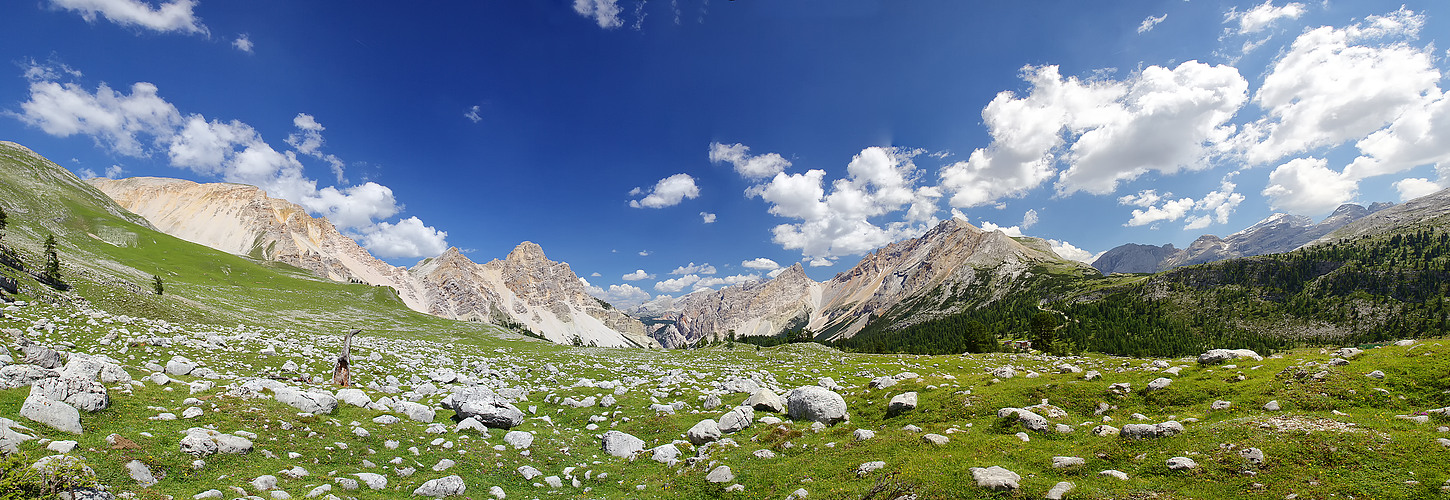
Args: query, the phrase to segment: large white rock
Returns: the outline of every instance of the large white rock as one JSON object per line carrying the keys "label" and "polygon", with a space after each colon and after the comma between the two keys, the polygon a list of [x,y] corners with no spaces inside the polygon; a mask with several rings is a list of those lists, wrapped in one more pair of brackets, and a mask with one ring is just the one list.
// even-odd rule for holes
{"label": "large white rock", "polygon": [[439,403],[441,407],[455,411],[455,420],[460,420],[471,417],[492,428],[508,429],[520,425],[524,417],[523,412],[504,398],[485,387],[477,386],[467,388],[446,397]]}
{"label": "large white rock", "polygon": [[72,352],[65,367],[61,372],[60,376],[64,378],[78,378],[100,382],[104,384],[122,383],[129,384],[134,378],[121,366],[106,356],[94,356]]}
{"label": "large white rock", "polygon": [[330,413],[336,409],[338,402],[336,397],[326,392],[304,392],[288,387],[275,390],[275,400],[287,404],[304,412],[319,414]]}
{"label": "large white rock", "polygon": [[892,398],[889,402],[887,411],[890,416],[912,410],[917,407],[918,395],[915,391],[900,394]]}
{"label": "large white rock", "polygon": [[522,431],[510,431],[504,435],[503,441],[515,449],[525,449],[529,448],[534,440],[534,434]]}
{"label": "large white rock", "polygon": [[148,466],[139,460],[132,460],[126,464],[126,468],[130,477],[138,483],[138,485],[144,488],[152,486],[159,483]]}
{"label": "large white rock", "polygon": [[79,434],[83,433],[78,410],[65,402],[52,400],[46,397],[43,392],[32,386],[31,392],[22,405],[19,415],[23,417],[64,432]]}
{"label": "large white rock", "polygon": [[1050,422],[1044,417],[1034,412],[1025,409],[1008,407],[1000,409],[997,413],[999,418],[1008,419],[1014,419],[1025,428],[1037,432],[1046,433],[1051,430]]}
{"label": "large white rock", "polygon": [[413,491],[413,496],[425,496],[439,498],[464,494],[466,486],[462,478],[458,474],[427,481]]}
{"label": "large white rock", "polygon": [[644,451],[644,441],[632,435],[616,430],[612,430],[605,433],[601,438],[601,449],[610,455],[622,458],[630,458],[635,454]]}
{"label": "large white rock", "polygon": [[688,440],[693,444],[698,446],[718,440],[722,436],[722,432],[715,420],[709,419],[705,419],[692,426],[686,433]]}
{"label": "large white rock", "polygon": [[795,420],[806,420],[831,425],[847,419],[847,406],[843,398],[837,393],[815,385],[798,387],[788,394],[787,403],[790,417]]}
{"label": "large white rock", "polygon": [[707,481],[714,483],[724,483],[733,481],[735,477],[730,467],[722,465],[712,470],[706,477]]}
{"label": "large white rock", "polygon": [[178,355],[171,358],[165,366],[165,371],[168,375],[177,376],[181,376],[188,375],[199,366],[187,358]]}
{"label": "large white rock", "polygon": [[37,380],[32,387],[32,392],[39,391],[47,398],[54,401],[62,401],[80,410],[91,412],[103,410],[109,406],[109,400],[107,390],[103,384],[84,378],[71,378],[54,377]]}
{"label": "large white rock", "polygon": [[1212,349],[1198,356],[1198,362],[1201,364],[1216,364],[1238,358],[1249,358],[1258,361],[1262,361],[1262,357],[1254,351],[1247,349]]}
{"label": "large white rock", "polygon": [[763,388],[756,392],[746,400],[744,404],[757,411],[761,411],[775,413],[781,413],[785,408],[785,404],[777,394],[769,389]]}
{"label": "large white rock", "polygon": [[432,423],[437,413],[431,407],[417,403],[406,401],[401,401],[395,404],[396,408],[411,420],[426,423]]}
{"label": "large white rock", "polygon": [[717,424],[719,431],[726,433],[735,433],[748,427],[753,423],[754,417],[754,411],[749,407],[743,406],[735,408],[721,416]]}
{"label": "large white rock", "polygon": [[1123,437],[1129,439],[1144,439],[1166,437],[1175,435],[1184,431],[1184,428],[1180,422],[1170,420],[1157,424],[1127,424],[1122,427],[1120,434]]}
{"label": "large white rock", "polygon": [[977,482],[978,486],[992,490],[999,491],[1008,491],[1015,490],[1019,487],[1019,483],[1021,476],[1016,473],[999,466],[993,466],[986,468],[974,467],[970,469],[974,480]]}
{"label": "large white rock", "polygon": [[0,368],[0,389],[11,389],[28,386],[41,379],[58,376],[58,372],[40,367],[32,364],[10,364]]}
{"label": "large white rock", "polygon": [[345,388],[337,391],[336,397],[341,401],[350,405],[360,407],[365,407],[372,402],[369,396],[362,390],[354,388]]}

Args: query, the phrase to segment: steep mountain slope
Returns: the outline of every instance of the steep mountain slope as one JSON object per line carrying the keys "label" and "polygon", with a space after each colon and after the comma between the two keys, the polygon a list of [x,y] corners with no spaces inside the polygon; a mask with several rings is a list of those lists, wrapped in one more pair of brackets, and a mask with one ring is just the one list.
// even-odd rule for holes
{"label": "steep mountain slope", "polygon": [[[319,279],[313,274],[286,264],[245,258],[173,237],[155,228],[67,170],[16,143],[0,142],[0,203],[10,215],[3,244],[17,251],[23,264],[31,271],[40,267],[42,242],[48,234],[56,237],[63,281],[92,303],[119,314],[141,315],[161,319],[225,325],[264,324],[277,327],[337,330],[361,328],[371,332],[385,331],[405,335],[472,335],[498,331],[485,325],[448,321],[410,311],[392,289]],[[73,298],[40,285],[21,291],[51,301],[64,302]],[[153,276],[162,278],[166,294],[158,295],[152,291]]]}
{"label": "steep mountain slope", "polygon": [[1043,241],[1032,238],[1015,239],[997,231],[987,232],[958,219],[944,221],[920,237],[894,243],[865,256],[855,267],[822,284],[809,280],[797,264],[769,281],[692,294],[676,300],[676,310],[659,316],[653,335],[665,345],[678,346],[703,338],[720,339],[733,330],[738,336],[775,335],[787,330],[807,328],[822,340],[848,338],[877,321],[893,327],[907,325],[989,303],[1014,292],[1021,278],[1035,273],[1096,274],[1090,267],[1060,258]]}
{"label": "steep mountain slope", "polygon": [[132,178],[119,180],[96,179],[89,182],[130,211],[140,214],[161,230],[178,237],[230,253],[291,264],[333,281],[354,282],[391,287],[410,309],[445,318],[521,326],[556,342],[571,342],[577,336],[581,342],[607,346],[648,346],[653,344],[643,333],[643,324],[590,298],[568,265],[547,260],[536,244],[525,242],[505,259],[480,266],[453,249],[410,270],[377,260],[351,238],[340,233],[327,219],[309,216],[300,205],[271,197],[255,186],[225,183],[201,184],[183,180],[156,178]]}
{"label": "steep mountain slope", "polygon": [[1392,232],[1418,229],[1424,227],[1441,227],[1450,226],[1450,189],[1446,189],[1392,206],[1384,205],[1384,208],[1335,230],[1315,240],[1312,244],[1317,245],[1333,242],[1339,240],[1387,234]]}
{"label": "steep mountain slope", "polygon": [[1223,238],[1213,235],[1204,235],[1195,240],[1188,248],[1178,249],[1169,244],[1161,246],[1134,244],[1125,244],[1107,251],[1091,265],[1103,273],[1152,273],[1184,266],[1242,257],[1288,252],[1300,247],[1352,222],[1392,205],[1388,203],[1375,203],[1368,208],[1353,204],[1341,205],[1330,215],[1318,223],[1307,217],[1280,213],[1272,215],[1245,229]]}
{"label": "steep mountain slope", "polygon": [[286,200],[271,198],[261,189],[248,185],[228,183],[202,184],[180,179],[139,177],[115,180],[99,178],[87,181],[131,212],[141,215],[158,229],[179,238],[233,254],[290,264],[334,281],[355,281],[394,288],[411,309],[427,312],[424,293],[404,268],[393,266],[373,257],[350,238],[342,234],[327,220],[312,217],[301,207]]}

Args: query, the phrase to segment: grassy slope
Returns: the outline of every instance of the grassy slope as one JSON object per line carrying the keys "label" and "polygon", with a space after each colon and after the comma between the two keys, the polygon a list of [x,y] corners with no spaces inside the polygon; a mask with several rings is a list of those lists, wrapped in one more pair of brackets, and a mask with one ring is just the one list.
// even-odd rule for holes
{"label": "grassy slope", "polygon": [[[662,352],[582,348],[513,340],[480,325],[447,321],[411,313],[389,295],[371,287],[321,282],[289,269],[218,253],[127,222],[82,188],[66,188],[46,197],[33,194],[65,179],[35,183],[14,163],[0,167],[0,201],[13,216],[7,242],[21,248],[32,263],[45,233],[55,232],[62,242],[62,258],[77,292],[111,313],[167,319],[180,327],[168,329],[101,315],[96,322],[72,304],[22,306],[0,319],[0,328],[27,328],[43,318],[58,326],[53,333],[31,332],[43,344],[70,342],[77,352],[105,353],[122,361],[137,379],[151,374],[140,366],[182,354],[224,373],[251,376],[278,373],[286,360],[300,363],[304,373],[326,373],[338,330],[356,325],[370,329],[357,343],[357,356],[379,355],[380,361],[357,363],[356,381],[363,384],[393,375],[406,380],[439,365],[465,371],[480,363],[508,371],[504,383],[535,388],[527,403],[553,423],[530,417],[520,429],[538,434],[528,457],[514,450],[496,451],[503,435],[425,434],[420,423],[372,424],[381,412],[343,405],[332,415],[305,417],[271,399],[240,399],[219,388],[192,395],[185,387],[144,385],[127,394],[112,387],[112,408],[82,417],[87,434],[75,437],[35,427],[44,438],[79,440],[78,451],[116,491],[135,491],[139,498],[187,497],[211,488],[246,487],[251,478],[300,465],[312,475],[280,483],[294,498],[357,471],[388,475],[388,490],[332,493],[355,498],[400,498],[426,480],[452,473],[463,476],[474,499],[496,484],[514,498],[779,498],[802,486],[815,498],[891,498],[908,491],[926,498],[1035,498],[1062,479],[1078,484],[1069,498],[1239,498],[1429,497],[1450,477],[1442,463],[1449,451],[1435,442],[1443,416],[1424,426],[1394,416],[1450,405],[1450,348],[1435,342],[1375,349],[1345,367],[1327,367],[1325,351],[1301,349],[1237,368],[1200,367],[1188,360],[1171,360],[1186,367],[1169,388],[1152,394],[1108,395],[1108,383],[1129,382],[1139,389],[1161,374],[1144,360],[1112,357],[1054,358],[1020,355],[912,356],[846,354],[808,345]],[[831,376],[842,385],[853,419],[817,434],[799,424],[753,427],[732,436],[741,447],[717,450],[698,464],[669,467],[643,458],[630,462],[600,454],[596,434],[610,428],[631,432],[653,446],[669,443],[702,418],[717,418],[723,410],[700,411],[699,398],[726,374],[767,373],[788,389]],[[212,456],[198,472],[176,448],[183,429],[202,425],[257,432],[256,452],[242,456]],[[1099,402],[1118,406],[1107,413],[1118,427],[1139,412],[1153,420],[1200,418],[1178,437],[1138,442],[1089,435]],[[1044,398],[1067,411],[1070,435],[1034,435],[1026,444],[995,416],[998,407],[1035,405]],[[557,403],[561,397],[602,396],[610,391],[570,386],[579,378],[614,380],[628,375],[642,378],[613,408],[572,408]],[[1024,475],[1021,492],[994,495],[973,486],[968,468],[999,465]],[[512,471],[524,463],[556,476],[569,466],[589,490],[536,488]],[[1354,424],[1354,432],[1278,432],[1258,425],[1272,417]],[[123,468],[133,458],[167,475],[157,487],[136,488]],[[711,467],[730,464],[745,491],[734,495],[703,479]],[[920,392],[920,407],[901,416],[885,415],[886,400],[908,390]],[[118,278],[147,290],[149,274],[164,273],[169,294],[159,297],[103,283]],[[188,397],[197,397],[206,413],[195,420],[149,421],[162,411],[180,414]],[[870,378],[910,370],[924,376],[884,390],[868,389]],[[1104,372],[1105,378],[1088,382],[1079,375],[1050,373],[1061,361]],[[1008,364],[1044,374],[994,382],[988,370]],[[1249,467],[1229,446],[1262,448],[1269,458],[1265,467]],[[952,438],[938,449],[901,428],[909,423]],[[0,390],[0,414],[14,415],[28,391]],[[1189,473],[1168,471],[1163,460],[1180,455],[1195,457],[1201,468]],[[685,411],[659,417],[645,408],[654,401],[684,401]],[[138,450],[111,450],[103,439],[113,431],[139,443]],[[1083,456],[1089,463],[1080,469],[1052,469],[1051,456]],[[396,457],[419,472],[403,478],[384,468]],[[855,468],[873,459],[887,462],[886,468],[858,478]],[[150,336],[174,337],[171,347],[124,342]],[[850,433],[859,427],[878,431],[875,439],[855,443]],[[228,338],[228,351],[203,347],[208,335]],[[441,474],[428,468],[445,456],[461,464]],[[1096,474],[1105,468],[1126,471],[1132,479],[1123,482]],[[27,280],[25,299],[50,294]],[[38,442],[21,447],[35,458],[48,454]],[[1235,402],[1228,411],[1207,410],[1217,398]],[[583,429],[592,415],[605,417],[598,432]],[[97,339],[121,331],[121,343],[103,346]],[[1258,409],[1270,399],[1284,404],[1280,413]],[[754,451],[769,448],[779,454],[773,459],[754,458]],[[1375,368],[1388,374],[1382,382],[1362,376]],[[351,433],[354,421],[372,433],[365,439]],[[677,384],[660,380],[668,370],[680,370]],[[259,348],[276,345],[279,356],[261,357]],[[743,402],[746,394],[725,395],[726,406]],[[134,244],[111,245],[87,233],[127,242]],[[81,268],[96,273],[96,279],[76,279]],[[396,451],[382,445],[389,438],[403,442]],[[1324,370],[1325,380],[1298,376]],[[429,445],[438,436],[455,446]],[[0,144],[0,157],[15,154]]]}

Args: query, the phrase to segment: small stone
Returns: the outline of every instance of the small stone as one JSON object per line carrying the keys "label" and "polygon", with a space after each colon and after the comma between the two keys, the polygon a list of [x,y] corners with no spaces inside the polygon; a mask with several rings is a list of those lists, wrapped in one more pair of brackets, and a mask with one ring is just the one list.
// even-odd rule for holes
{"label": "small stone", "polygon": [[1271,400],[1263,406],[1263,409],[1267,411],[1280,411],[1281,407],[1280,403],[1276,400]]}
{"label": "small stone", "polygon": [[1075,487],[1074,483],[1065,481],[1062,481],[1055,484],[1048,492],[1045,496],[1046,499],[1051,500],[1060,500]]}
{"label": "small stone", "polygon": [[1098,474],[1105,476],[1112,477],[1121,480],[1125,481],[1129,479],[1129,476],[1125,473],[1121,471],[1115,470],[1103,470]]}
{"label": "small stone", "polygon": [[1082,457],[1060,456],[1054,456],[1052,466],[1054,468],[1065,468],[1076,467],[1085,465],[1086,461]]}
{"label": "small stone", "polygon": [[932,433],[923,435],[923,442],[937,446],[941,446],[946,445],[950,439],[943,435]]}
{"label": "small stone", "polygon": [[875,432],[871,430],[865,429],[858,429],[853,432],[853,438],[857,441],[863,441],[871,439],[875,437]]}
{"label": "small stone", "polygon": [[885,461],[873,461],[871,462],[867,462],[860,465],[857,470],[858,477],[866,475],[885,466]]}
{"label": "small stone", "polygon": [[735,477],[729,466],[721,466],[715,467],[706,477],[707,481],[714,483],[724,483],[733,481]]}
{"label": "small stone", "polygon": [[1197,463],[1190,458],[1184,457],[1174,457],[1167,460],[1167,465],[1170,470],[1189,470],[1197,468]]}

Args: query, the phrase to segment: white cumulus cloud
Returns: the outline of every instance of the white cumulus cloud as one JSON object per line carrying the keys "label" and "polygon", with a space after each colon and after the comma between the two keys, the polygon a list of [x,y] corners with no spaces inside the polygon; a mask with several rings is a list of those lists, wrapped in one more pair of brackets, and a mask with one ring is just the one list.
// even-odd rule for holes
{"label": "white cumulus cloud", "polygon": [[706,224],[710,224],[715,222],[717,218],[716,214],[707,212],[700,212],[699,214],[702,219],[702,223]]}
{"label": "white cumulus cloud", "polygon": [[[934,187],[916,187],[919,175],[911,158],[917,152],[870,146],[850,160],[845,178],[832,181],[829,193],[824,186],[825,170],[813,169],[801,174],[776,173],[770,180],[747,189],[747,196],[758,197],[770,204],[769,212],[780,217],[801,220],[796,223],[779,224],[773,230],[773,241],[784,248],[800,250],[805,257],[828,264],[836,257],[859,254],[898,240],[919,235],[936,222],[936,200],[941,192]],[[903,211],[902,220],[876,225],[871,219]]]}
{"label": "white cumulus cloud", "polygon": [[231,43],[233,47],[241,51],[248,53],[253,53],[254,44],[250,39],[248,34],[242,33]]}
{"label": "white cumulus cloud", "polygon": [[652,297],[648,292],[638,287],[628,284],[621,284],[611,285],[606,289],[591,285],[581,277],[587,292],[592,296],[603,300],[617,308],[631,308],[649,301]]}
{"label": "white cumulus cloud", "polygon": [[1266,116],[1246,125],[1238,140],[1251,163],[1264,164],[1294,154],[1363,138],[1390,124],[1409,110],[1422,108],[1439,97],[1438,82],[1442,76],[1435,66],[1433,49],[1412,47],[1403,41],[1417,36],[1425,17],[1403,9],[1386,16],[1369,16],[1363,22],[1343,28],[1321,27],[1302,33],[1269,70],[1252,100],[1265,111]]}
{"label": "white cumulus cloud", "polygon": [[792,163],[776,153],[768,153],[760,155],[749,155],[749,148],[742,144],[727,145],[712,141],[709,151],[709,158],[712,163],[729,163],[733,165],[735,171],[743,177],[750,180],[758,180],[772,177],[790,167]]}
{"label": "white cumulus cloud", "polygon": [[80,76],[75,70],[32,67],[26,71],[31,96],[13,116],[56,137],[89,136],[100,146],[122,156],[141,157],[164,154],[171,165],[228,182],[248,184],[263,188],[269,195],[296,203],[315,215],[326,217],[365,247],[383,257],[417,257],[437,255],[447,248],[444,239],[447,233],[423,224],[415,217],[391,223],[374,221],[396,215],[401,209],[390,188],[371,182],[358,185],[318,187],[318,182],[306,175],[298,153],[320,158],[340,174],[341,159],[321,152],[323,126],[308,114],[298,114],[293,121],[298,130],[285,141],[295,149],[278,151],[251,126],[239,121],[210,120],[199,114],[184,114],[160,96],[155,84],[135,82],[127,95],[101,83],[93,93],[75,83],[61,83],[54,78]]}
{"label": "white cumulus cloud", "polygon": [[656,282],[653,287],[655,291],[667,293],[677,293],[700,281],[700,277],[696,275],[686,275],[680,277]]}
{"label": "white cumulus cloud", "polygon": [[482,120],[482,116],[480,115],[481,107],[480,105],[474,105],[464,114],[465,118],[469,119],[471,122],[476,123],[480,122]]}
{"label": "white cumulus cloud", "polygon": [[1023,220],[1020,227],[1029,228],[1039,222],[1039,215],[1035,209],[1030,209],[1024,213]]}
{"label": "white cumulus cloud", "polygon": [[1119,197],[1118,202],[1122,205],[1142,207],[1132,210],[1130,219],[1124,226],[1138,226],[1151,225],[1167,221],[1177,221],[1186,217],[1187,224],[1184,229],[1200,229],[1214,223],[1224,224],[1239,204],[1246,200],[1242,194],[1235,192],[1236,184],[1225,179],[1217,190],[1210,192],[1197,200],[1187,197],[1173,199],[1171,193],[1159,194],[1154,190],[1147,190]]}
{"label": "white cumulus cloud", "polygon": [[1392,185],[1397,189],[1402,202],[1437,192],[1445,188],[1438,183],[1425,178],[1407,178],[1396,182]]}
{"label": "white cumulus cloud", "polygon": [[1250,34],[1259,32],[1272,25],[1280,19],[1296,19],[1308,11],[1303,4],[1296,2],[1291,2],[1281,6],[1274,6],[1271,0],[1265,0],[1264,3],[1242,12],[1232,9],[1225,15],[1225,23],[1238,22],[1237,34]]}
{"label": "white cumulus cloud", "polygon": [[1270,198],[1271,205],[1276,209],[1298,214],[1319,214],[1328,212],[1352,200],[1357,193],[1357,181],[1327,167],[1327,160],[1320,158],[1297,158],[1277,167],[1270,175],[1268,186],[1260,193]]}
{"label": "white cumulus cloud", "polygon": [[649,279],[653,279],[655,275],[647,273],[641,269],[624,275],[620,278],[626,281],[637,281]]}
{"label": "white cumulus cloud", "polygon": [[[981,112],[993,141],[987,147],[975,150],[968,159],[941,169],[942,188],[951,193],[950,206],[964,208],[993,203],[1004,197],[1019,197],[1055,176],[1059,196],[1081,191],[1097,194],[1113,193],[1120,182],[1132,180],[1150,171],[1172,174],[1184,169],[1207,169],[1209,156],[1236,130],[1228,122],[1247,99],[1247,82],[1234,67],[1187,61],[1172,69],[1151,65],[1125,81],[1089,80],[1061,76],[1056,66],[1025,67],[1022,76],[1032,86],[1027,95],[1020,97],[1009,91],[1000,92]],[[1068,167],[1059,173],[1056,165],[1061,162]]]}
{"label": "white cumulus cloud", "polygon": [[1166,13],[1159,16],[1148,16],[1143,20],[1137,30],[1138,33],[1145,33],[1150,31],[1157,25],[1166,20],[1167,15]]}
{"label": "white cumulus cloud", "polygon": [[697,265],[692,262],[687,265],[678,267],[669,273],[675,275],[697,274],[712,275],[717,274],[717,269],[709,264],[708,263]]}
{"label": "white cumulus cloud", "polygon": [[575,12],[584,17],[593,19],[600,28],[609,29],[617,28],[623,25],[623,21],[620,17],[621,9],[617,4],[618,0],[574,0],[573,7]]}
{"label": "white cumulus cloud", "polygon": [[[696,184],[695,179],[687,174],[681,173],[659,180],[644,198],[630,201],[629,205],[634,208],[663,208],[677,205],[685,199],[693,199],[698,197],[700,192]],[[636,188],[630,195],[642,194],[642,190]]]}
{"label": "white cumulus cloud", "polygon": [[773,260],[766,258],[756,258],[751,260],[743,261],[741,265],[750,269],[765,270],[767,271],[777,269],[781,267],[778,263]]}
{"label": "white cumulus cloud", "polygon": [[77,12],[88,22],[94,22],[99,16],[119,25],[139,27],[161,32],[178,32],[208,35],[209,31],[194,14],[193,10],[197,3],[197,0],[174,0],[162,3],[154,9],[149,3],[136,0],[51,0],[52,4],[58,7]]}
{"label": "white cumulus cloud", "polygon": [[444,252],[448,247],[446,240],[447,233],[431,226],[427,226],[415,216],[402,219],[395,224],[379,222],[364,229],[361,243],[363,247],[375,255],[383,258],[435,256]]}

